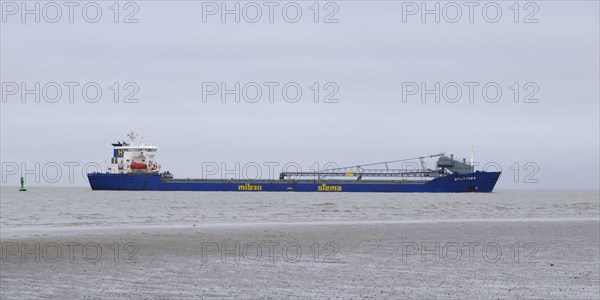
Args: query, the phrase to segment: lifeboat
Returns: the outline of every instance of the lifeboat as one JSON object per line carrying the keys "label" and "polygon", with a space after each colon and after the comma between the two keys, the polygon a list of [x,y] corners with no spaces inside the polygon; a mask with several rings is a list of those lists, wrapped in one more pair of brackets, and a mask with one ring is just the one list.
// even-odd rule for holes
{"label": "lifeboat", "polygon": [[147,169],[147,164],[145,163],[132,162],[130,166],[131,169]]}

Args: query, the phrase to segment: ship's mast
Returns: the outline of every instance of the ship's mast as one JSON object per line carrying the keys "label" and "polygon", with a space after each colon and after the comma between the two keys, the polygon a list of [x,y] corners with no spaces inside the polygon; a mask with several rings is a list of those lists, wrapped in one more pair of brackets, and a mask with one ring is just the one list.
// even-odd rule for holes
{"label": "ship's mast", "polygon": [[137,137],[138,135],[133,132],[135,131],[129,131],[131,132],[127,134],[128,139],[129,137],[130,143],[131,144],[133,144],[133,142]]}
{"label": "ship's mast", "polygon": [[471,148],[471,152],[470,165],[473,166],[474,166],[474,145],[472,142]]}

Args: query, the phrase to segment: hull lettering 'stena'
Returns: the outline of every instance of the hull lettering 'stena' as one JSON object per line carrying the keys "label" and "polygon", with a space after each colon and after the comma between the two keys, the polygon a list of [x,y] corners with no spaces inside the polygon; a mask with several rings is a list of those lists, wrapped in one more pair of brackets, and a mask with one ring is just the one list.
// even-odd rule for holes
{"label": "hull lettering 'stena'", "polygon": [[[129,136],[131,143],[114,143],[114,154],[107,172],[102,173],[98,172],[87,174],[92,190],[166,191],[218,191],[241,192],[351,192],[448,192],[491,192],[499,178],[500,172],[475,171],[472,163],[454,160],[452,155],[448,157],[442,154],[433,155],[428,157],[439,157],[434,170],[424,168],[423,157],[419,157],[423,168],[419,170],[388,169],[387,164],[395,161],[311,172],[293,172],[281,173],[279,180],[262,180],[258,179],[248,180],[204,179],[175,179],[170,172],[160,172],[160,166],[153,160],[158,147],[142,144],[134,144],[135,136],[132,132]],[[364,167],[386,163],[386,169],[368,169]],[[363,179],[370,177],[376,179]]]}

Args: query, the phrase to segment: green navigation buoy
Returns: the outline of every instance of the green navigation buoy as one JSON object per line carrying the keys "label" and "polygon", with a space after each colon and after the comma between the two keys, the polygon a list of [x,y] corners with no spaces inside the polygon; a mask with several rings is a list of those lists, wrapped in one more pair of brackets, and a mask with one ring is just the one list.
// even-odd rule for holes
{"label": "green navigation buoy", "polygon": [[27,191],[24,187],[24,178],[22,177],[21,176],[20,181],[21,185],[19,191]]}

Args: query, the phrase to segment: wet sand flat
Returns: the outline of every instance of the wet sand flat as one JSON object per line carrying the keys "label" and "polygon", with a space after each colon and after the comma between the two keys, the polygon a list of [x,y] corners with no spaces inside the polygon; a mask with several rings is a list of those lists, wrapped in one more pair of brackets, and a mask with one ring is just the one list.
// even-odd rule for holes
{"label": "wet sand flat", "polygon": [[2,235],[2,262],[0,283],[2,299],[55,297],[66,298],[100,297],[105,298],[314,298],[468,298],[564,298],[595,299],[600,293],[599,221],[594,218],[577,220],[495,220],[399,222],[372,222],[320,223],[200,225],[196,226],[88,230],[76,229],[64,234],[18,236]]}

